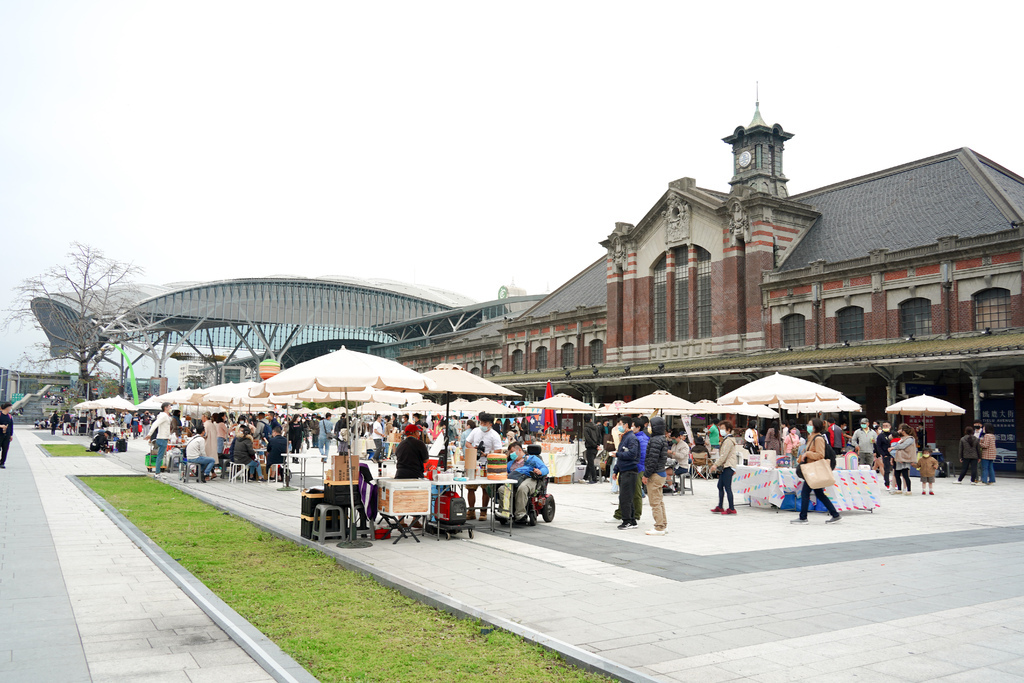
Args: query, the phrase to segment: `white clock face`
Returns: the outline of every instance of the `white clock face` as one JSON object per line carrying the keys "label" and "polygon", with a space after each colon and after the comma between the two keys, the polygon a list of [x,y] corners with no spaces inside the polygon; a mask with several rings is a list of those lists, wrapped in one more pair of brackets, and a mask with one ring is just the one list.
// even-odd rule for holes
{"label": "white clock face", "polygon": [[744,168],[750,164],[752,158],[750,151],[743,151],[740,155],[738,159],[739,165]]}

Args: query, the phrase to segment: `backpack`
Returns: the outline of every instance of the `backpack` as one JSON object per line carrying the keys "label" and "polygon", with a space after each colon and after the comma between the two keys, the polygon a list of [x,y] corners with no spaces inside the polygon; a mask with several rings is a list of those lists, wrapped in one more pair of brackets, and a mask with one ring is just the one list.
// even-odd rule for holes
{"label": "backpack", "polygon": [[824,449],[825,453],[825,458],[830,461],[831,470],[835,470],[837,463],[837,457],[835,451],[827,438],[820,434],[815,436],[821,436],[824,440],[825,445]]}

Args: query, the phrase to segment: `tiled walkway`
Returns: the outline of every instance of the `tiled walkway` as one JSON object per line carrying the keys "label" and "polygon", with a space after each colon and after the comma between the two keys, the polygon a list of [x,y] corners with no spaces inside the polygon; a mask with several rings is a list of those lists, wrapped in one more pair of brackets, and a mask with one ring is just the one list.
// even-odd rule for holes
{"label": "tiled walkway", "polygon": [[0,488],[6,508],[0,588],[0,607],[5,615],[0,626],[0,681],[91,681],[224,683],[273,680],[133,544],[125,535],[65,477],[69,474],[124,474],[124,467],[105,458],[49,458],[36,447],[39,441],[30,430],[19,429],[5,470],[0,470]]}
{"label": "tiled walkway", "polygon": [[[514,538],[477,532],[475,540],[377,542],[369,549],[349,551],[326,547],[474,606],[667,681],[791,681],[815,678],[833,681],[1024,680],[1024,479],[1001,479],[995,487],[958,486],[939,479],[936,496],[885,497],[876,513],[847,513],[842,524],[825,526],[820,514],[806,528],[789,525],[792,514],[744,508],[734,517],[713,516],[706,511],[715,504],[714,482],[697,482],[697,494],[667,499],[670,535],[650,538],[639,531],[619,532],[610,521],[615,502],[606,485],[552,486],[559,508],[553,524],[516,530]],[[256,521],[294,534],[298,531],[299,493],[281,492],[272,484],[228,484],[218,481],[186,488]],[[141,446],[126,454],[80,462],[83,470],[142,470]],[[45,458],[47,468],[70,469],[80,466]],[[496,590],[494,576],[506,577]],[[649,509],[640,527],[650,525]]]}

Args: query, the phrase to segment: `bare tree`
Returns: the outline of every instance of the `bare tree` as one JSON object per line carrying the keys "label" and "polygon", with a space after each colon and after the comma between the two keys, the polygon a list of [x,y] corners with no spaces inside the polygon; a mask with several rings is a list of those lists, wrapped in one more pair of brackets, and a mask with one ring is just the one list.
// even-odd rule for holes
{"label": "bare tree", "polygon": [[35,363],[42,365],[69,361],[78,365],[80,394],[87,395],[89,382],[95,376],[98,366],[112,349],[110,344],[120,341],[111,324],[137,301],[137,291],[134,278],[142,272],[136,265],[120,263],[105,256],[102,251],[89,245],[72,242],[65,263],[53,266],[40,275],[28,278],[15,288],[12,304],[4,321],[5,330],[15,326],[20,330],[25,324],[43,331],[49,341],[36,346]]}

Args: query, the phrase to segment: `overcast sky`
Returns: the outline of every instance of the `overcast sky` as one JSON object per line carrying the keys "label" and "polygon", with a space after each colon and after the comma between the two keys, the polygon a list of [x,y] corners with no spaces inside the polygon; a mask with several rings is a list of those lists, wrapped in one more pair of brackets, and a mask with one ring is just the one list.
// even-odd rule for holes
{"label": "overcast sky", "polygon": [[[758,80],[763,118],[796,134],[786,147],[786,172],[792,194],[966,145],[1021,174],[1020,6],[1010,2],[956,5],[887,2],[850,5],[775,3],[339,2],[0,2],[0,218],[3,228],[2,291],[61,260],[71,239],[102,246],[110,256],[144,267],[143,283],[282,274],[378,277],[444,286],[481,301],[495,298],[500,285],[513,281],[535,294],[553,289],[603,254],[598,244],[619,221],[639,222],[673,179],[690,175],[702,186],[727,191],[731,170],[730,148],[720,139],[751,120]],[[0,342],[0,366],[11,366],[34,334],[9,332]]]}

